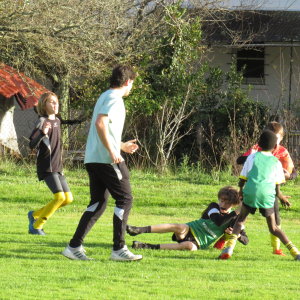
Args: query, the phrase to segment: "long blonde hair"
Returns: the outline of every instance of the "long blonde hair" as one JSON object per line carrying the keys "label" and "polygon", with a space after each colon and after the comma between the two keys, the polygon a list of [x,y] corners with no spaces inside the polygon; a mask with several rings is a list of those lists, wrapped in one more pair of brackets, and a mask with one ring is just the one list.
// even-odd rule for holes
{"label": "long blonde hair", "polygon": [[37,111],[40,116],[44,116],[47,115],[46,107],[46,103],[50,96],[54,96],[58,101],[58,98],[55,93],[51,92],[46,92],[48,93],[45,93],[39,98],[37,107]]}

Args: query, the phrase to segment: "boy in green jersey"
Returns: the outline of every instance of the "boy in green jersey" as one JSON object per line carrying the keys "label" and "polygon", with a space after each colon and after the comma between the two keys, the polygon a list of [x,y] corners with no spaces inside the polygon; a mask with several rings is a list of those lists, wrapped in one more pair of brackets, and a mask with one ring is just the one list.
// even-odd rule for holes
{"label": "boy in green jersey", "polygon": [[[174,232],[172,240],[177,242],[177,244],[173,243],[169,244],[150,244],[134,241],[132,247],[136,249],[146,248],[153,249],[185,250],[195,251],[199,249],[206,249],[209,245],[213,243],[226,231],[231,233],[231,224],[239,213],[241,208],[241,204],[239,198],[238,191],[234,188],[230,186],[226,186],[219,191],[218,195],[219,203],[211,202],[203,213],[201,219],[184,224],[164,224],[142,227],[138,227],[127,225],[127,233],[132,236],[144,233],[163,233]],[[240,233],[238,240],[245,245],[248,243],[248,239],[244,229]],[[231,208],[239,204],[240,204],[235,211],[231,211]]]}
{"label": "boy in green jersey", "polygon": [[239,215],[235,223],[226,248],[222,252],[218,259],[227,259],[231,257],[240,231],[246,220],[249,213],[254,214],[257,208],[266,219],[270,233],[280,239],[282,243],[286,246],[295,260],[300,260],[300,253],[281,229],[276,226],[274,211],[275,194],[278,197],[282,205],[286,207],[292,206],[288,200],[289,196],[283,196],[280,190],[280,184],[285,182],[284,172],[281,164],[278,159],[271,154],[277,142],[277,138],[274,132],[266,130],[261,134],[258,145],[261,147],[261,152],[250,154],[247,159],[241,172],[239,185],[240,189],[240,197],[243,197],[243,204]]}

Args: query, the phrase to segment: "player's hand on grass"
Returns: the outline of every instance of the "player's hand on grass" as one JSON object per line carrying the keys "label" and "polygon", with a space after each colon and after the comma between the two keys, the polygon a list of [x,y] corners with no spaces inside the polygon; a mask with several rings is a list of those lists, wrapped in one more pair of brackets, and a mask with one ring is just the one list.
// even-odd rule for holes
{"label": "player's hand on grass", "polygon": [[292,196],[284,195],[283,195],[281,200],[280,198],[280,201],[283,207],[288,208],[292,207],[291,206],[291,204],[288,199],[288,198],[292,198],[290,197]]}
{"label": "player's hand on grass", "polygon": [[135,144],[136,140],[134,139],[135,140],[131,140],[121,144],[121,150],[127,153],[133,154],[133,153],[137,151],[139,147],[137,146],[139,145]]}

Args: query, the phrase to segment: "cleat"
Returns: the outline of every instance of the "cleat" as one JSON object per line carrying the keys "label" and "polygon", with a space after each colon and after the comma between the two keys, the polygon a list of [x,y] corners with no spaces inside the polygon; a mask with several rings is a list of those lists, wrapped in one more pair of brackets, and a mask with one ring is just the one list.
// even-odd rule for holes
{"label": "cleat", "polygon": [[46,234],[43,229],[36,229],[32,227],[30,228],[29,229],[28,233],[35,235],[47,236],[46,235]]}
{"label": "cleat", "polygon": [[126,229],[127,233],[131,236],[135,236],[139,234],[140,234],[138,227],[127,225],[126,224]]}
{"label": "cleat", "polygon": [[73,248],[68,245],[67,246],[63,252],[62,253],[64,256],[70,259],[75,260],[93,260],[92,258],[88,258],[85,254],[86,251],[85,250],[82,246],[82,245],[78,247],[74,248]]}
{"label": "cleat", "polygon": [[132,248],[135,249],[154,249],[153,246],[153,245],[137,241],[133,241]]}
{"label": "cleat", "polygon": [[224,234],[214,245],[213,248],[215,248],[221,250],[222,250],[226,242],[224,238]]}
{"label": "cleat", "polygon": [[28,214],[29,224],[29,228],[31,228],[32,227],[33,229],[33,224],[36,220],[33,216],[33,212],[35,211],[29,211]]}
{"label": "cleat", "polygon": [[224,249],[221,254],[218,258],[223,260],[227,260],[228,259],[232,256],[233,252],[233,248],[229,247],[228,247]]}
{"label": "cleat", "polygon": [[298,254],[295,258],[295,260],[299,260],[300,262],[300,254]]}
{"label": "cleat", "polygon": [[286,256],[281,249],[277,249],[273,251],[273,254],[277,255]]}
{"label": "cleat", "polygon": [[43,229],[36,229],[33,227],[34,221],[32,225],[30,223],[29,227],[29,231],[27,231],[31,234],[36,235],[46,236],[46,234]]}
{"label": "cleat", "polygon": [[135,255],[129,251],[126,245],[121,249],[116,251],[112,250],[112,251],[111,255],[110,260],[119,261],[133,261],[140,260],[142,259],[142,255]]}

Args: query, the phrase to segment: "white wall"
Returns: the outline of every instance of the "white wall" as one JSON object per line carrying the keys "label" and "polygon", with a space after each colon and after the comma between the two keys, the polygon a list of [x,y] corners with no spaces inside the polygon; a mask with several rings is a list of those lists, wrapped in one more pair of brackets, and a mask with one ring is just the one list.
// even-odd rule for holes
{"label": "white wall", "polygon": [[[273,109],[281,109],[284,107],[288,108],[289,106],[290,56],[291,47],[271,47],[265,46],[265,85],[252,85],[252,89],[249,95],[253,98],[263,102]],[[229,71],[232,56],[236,51],[236,49],[220,47],[213,47],[211,52],[209,53],[208,58],[211,62],[211,65],[215,66],[220,65],[223,71]],[[293,104],[296,100],[300,98],[300,47],[293,47],[293,66],[291,97],[291,104]],[[243,85],[244,88],[247,88],[247,85]]]}

